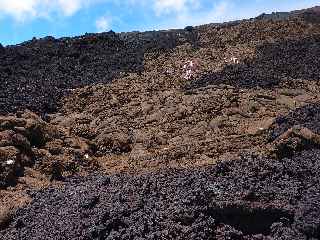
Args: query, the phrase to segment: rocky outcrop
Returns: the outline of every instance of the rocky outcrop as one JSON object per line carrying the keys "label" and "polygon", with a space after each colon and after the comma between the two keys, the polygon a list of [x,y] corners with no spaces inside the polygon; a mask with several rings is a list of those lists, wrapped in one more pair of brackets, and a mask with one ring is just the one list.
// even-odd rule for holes
{"label": "rocky outcrop", "polygon": [[52,179],[60,179],[65,175],[71,174],[79,171],[80,166],[89,168],[94,165],[87,156],[92,154],[92,145],[89,141],[79,137],[74,137],[70,135],[67,128],[60,127],[49,124],[44,121],[37,115],[31,112],[27,111],[16,115],[4,116],[0,117],[0,187],[3,188],[10,186],[15,185],[17,178],[24,175],[24,168],[31,167],[45,174]]}

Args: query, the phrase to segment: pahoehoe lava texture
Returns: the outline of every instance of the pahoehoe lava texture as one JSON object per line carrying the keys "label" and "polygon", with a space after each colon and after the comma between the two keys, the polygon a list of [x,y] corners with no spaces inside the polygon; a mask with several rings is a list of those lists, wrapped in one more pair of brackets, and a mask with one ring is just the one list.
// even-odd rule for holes
{"label": "pahoehoe lava texture", "polygon": [[1,239],[164,239],[300,239],[319,239],[320,213],[318,208],[319,204],[320,150],[310,150],[302,152],[290,159],[274,160],[250,156],[244,156],[241,160],[220,163],[215,167],[190,171],[170,171],[134,176],[123,175],[103,176],[97,175],[84,178],[72,178],[67,181],[63,189],[50,188],[33,194],[33,203],[29,206],[18,211],[14,220],[9,227],[0,234]]}

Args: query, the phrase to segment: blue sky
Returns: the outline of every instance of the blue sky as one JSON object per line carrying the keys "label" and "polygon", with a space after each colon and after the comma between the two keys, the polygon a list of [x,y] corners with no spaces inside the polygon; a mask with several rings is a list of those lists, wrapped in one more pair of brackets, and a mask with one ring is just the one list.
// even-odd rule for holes
{"label": "blue sky", "polygon": [[40,38],[48,35],[58,37],[82,35],[87,32],[89,33],[107,31],[111,29],[117,32],[131,31],[136,30],[140,31],[149,30],[155,30],[173,28],[182,28],[188,25],[198,25],[213,22],[221,22],[252,17],[256,16],[264,12],[269,13],[275,11],[287,11],[311,7],[320,4],[319,0],[203,0],[0,0],[0,43],[7,45],[15,44],[35,37]]}

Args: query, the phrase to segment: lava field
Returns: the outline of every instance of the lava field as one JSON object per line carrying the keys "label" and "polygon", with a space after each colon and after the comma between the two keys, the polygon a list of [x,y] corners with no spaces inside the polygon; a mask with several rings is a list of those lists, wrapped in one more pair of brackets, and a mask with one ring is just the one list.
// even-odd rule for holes
{"label": "lava field", "polygon": [[320,7],[287,13],[262,14],[256,18],[220,24],[211,24],[177,30],[144,32],[87,34],[81,37],[56,39],[52,37],[31,40],[15,46],[0,47],[0,175],[0,239],[10,240],[49,239],[165,239],[270,240],[320,240],[320,48]]}

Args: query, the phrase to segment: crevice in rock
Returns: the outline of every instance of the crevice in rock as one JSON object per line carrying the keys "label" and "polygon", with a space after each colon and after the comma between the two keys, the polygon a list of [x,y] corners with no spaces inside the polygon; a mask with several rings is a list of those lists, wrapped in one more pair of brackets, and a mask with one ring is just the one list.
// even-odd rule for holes
{"label": "crevice in rock", "polygon": [[210,214],[217,222],[234,227],[234,228],[243,232],[243,234],[248,235],[262,234],[266,236],[270,234],[271,227],[273,223],[283,221],[288,222],[292,224],[294,216],[291,212],[282,209],[270,208],[253,208],[240,205],[229,205],[219,208],[211,209]]}

